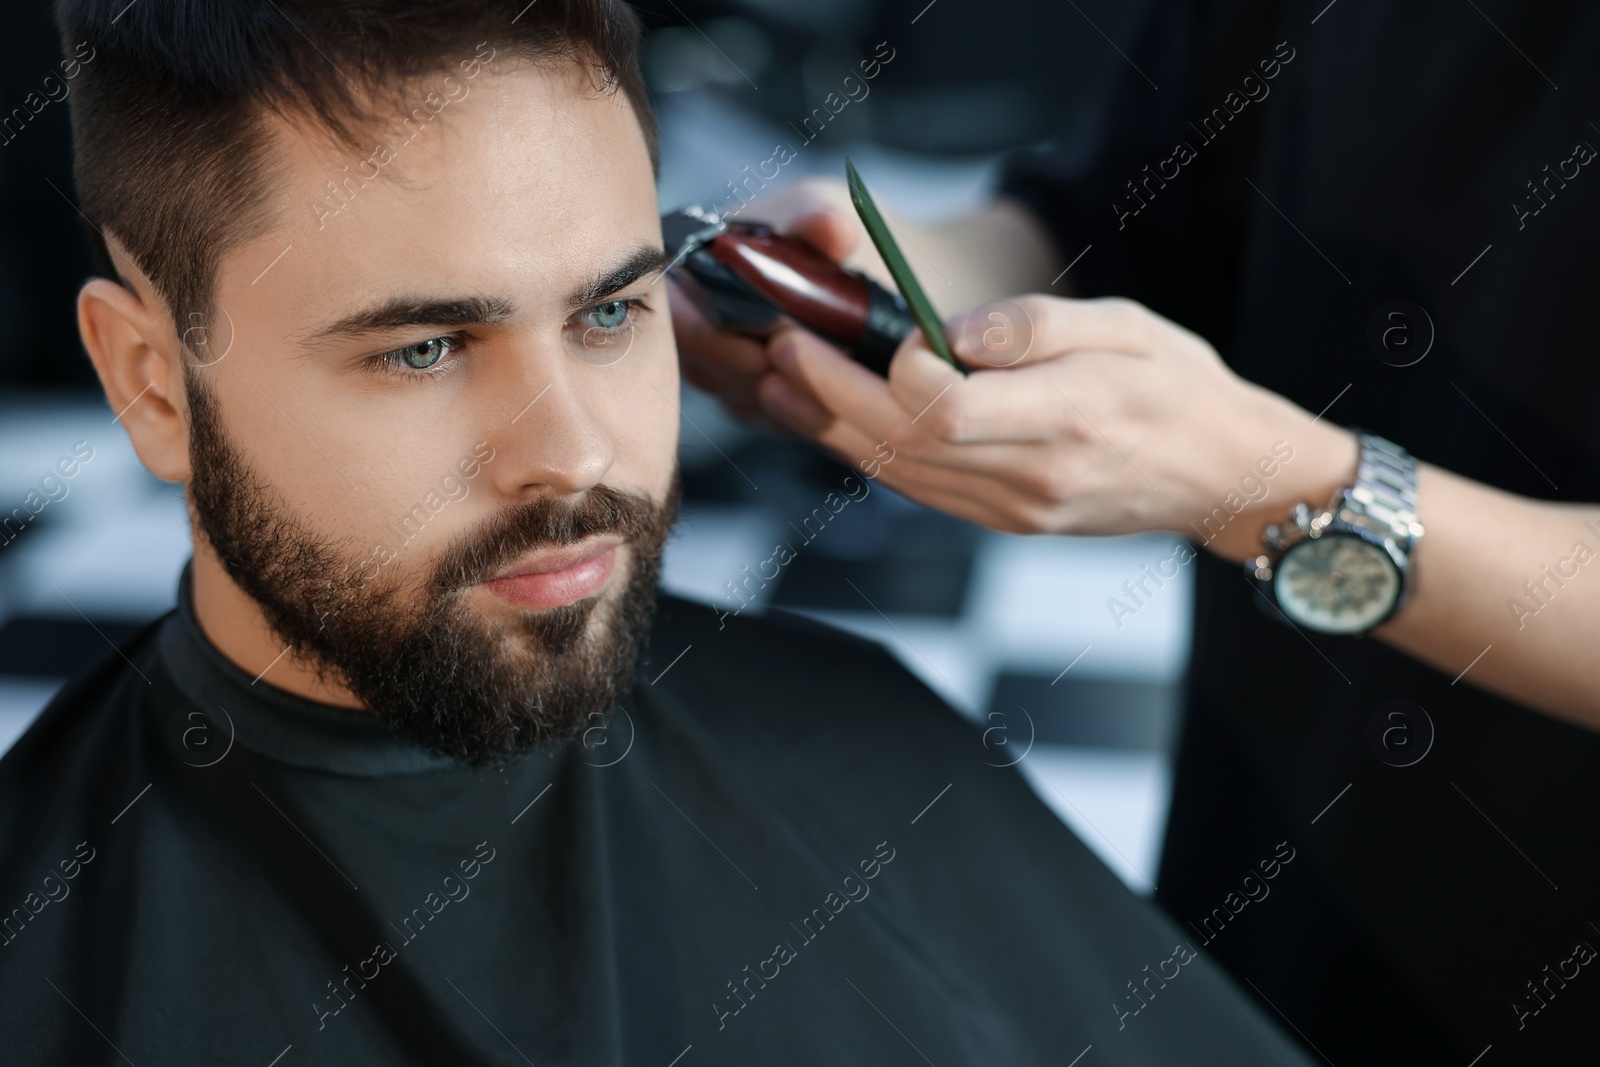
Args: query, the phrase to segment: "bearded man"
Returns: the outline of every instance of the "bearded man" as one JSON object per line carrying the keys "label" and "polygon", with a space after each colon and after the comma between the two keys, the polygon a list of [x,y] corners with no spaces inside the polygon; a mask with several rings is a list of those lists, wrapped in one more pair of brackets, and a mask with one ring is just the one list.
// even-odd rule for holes
{"label": "bearded man", "polygon": [[637,18],[613,0],[550,0],[504,7],[463,0],[64,1],[59,14],[67,46],[94,44],[72,99],[78,193],[102,262],[79,296],[80,333],[122,427],[153,474],[186,487],[195,549],[171,611],[66,687],[0,764],[0,1025],[7,1063],[680,1064],[1163,1062],[1295,1063],[1299,1057],[1179,929],[1129,892],[1034,797],[1013,765],[878,646],[790,615],[731,618],[656,590],[677,500],[678,366],[662,271],[654,127],[637,64]]}

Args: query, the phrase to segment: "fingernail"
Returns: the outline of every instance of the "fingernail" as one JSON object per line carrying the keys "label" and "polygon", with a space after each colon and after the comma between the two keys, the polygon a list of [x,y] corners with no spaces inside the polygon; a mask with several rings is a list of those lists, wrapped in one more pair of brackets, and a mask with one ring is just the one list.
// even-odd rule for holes
{"label": "fingernail", "polygon": [[785,334],[774,341],[769,350],[769,356],[774,364],[785,370],[794,370],[797,359],[797,343],[792,336]]}
{"label": "fingernail", "polygon": [[769,407],[775,408],[786,416],[794,413],[798,404],[798,398],[793,389],[782,379],[774,376],[774,381],[767,386],[768,392],[766,397]]}
{"label": "fingernail", "polygon": [[804,406],[796,392],[783,379],[777,379],[774,383],[765,386],[762,395],[763,406],[771,417],[785,428],[788,432],[798,434],[802,432],[804,424],[807,420]]}

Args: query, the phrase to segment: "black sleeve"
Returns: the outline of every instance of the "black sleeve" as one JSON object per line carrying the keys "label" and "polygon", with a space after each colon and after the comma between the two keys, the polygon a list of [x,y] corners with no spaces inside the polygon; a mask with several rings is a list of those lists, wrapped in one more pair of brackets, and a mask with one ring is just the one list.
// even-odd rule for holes
{"label": "black sleeve", "polygon": [[997,194],[1018,200],[1042,221],[1066,264],[1090,246],[1096,246],[1072,269],[1079,291],[1092,295],[1121,290],[1116,234],[1120,228],[1112,205],[1128,198],[1123,183],[1141,175],[1141,168],[1169,154],[1185,111],[1187,46],[1192,34],[1190,5],[1184,0],[1158,0],[1147,5],[1126,60],[1117,55],[1077,105],[1061,117],[1056,135],[1046,145],[1016,152],[1006,159],[1000,172]]}

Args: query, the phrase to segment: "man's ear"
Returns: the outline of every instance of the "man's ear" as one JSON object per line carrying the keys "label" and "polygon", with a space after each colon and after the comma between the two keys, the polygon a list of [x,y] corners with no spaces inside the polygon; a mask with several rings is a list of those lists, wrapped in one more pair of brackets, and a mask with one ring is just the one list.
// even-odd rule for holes
{"label": "man's ear", "polygon": [[190,476],[186,401],[183,384],[183,367],[163,310],[153,301],[112,280],[92,277],[81,289],[78,300],[78,322],[82,341],[97,372],[111,408],[127,432],[141,461],[154,475],[167,481],[186,482]]}

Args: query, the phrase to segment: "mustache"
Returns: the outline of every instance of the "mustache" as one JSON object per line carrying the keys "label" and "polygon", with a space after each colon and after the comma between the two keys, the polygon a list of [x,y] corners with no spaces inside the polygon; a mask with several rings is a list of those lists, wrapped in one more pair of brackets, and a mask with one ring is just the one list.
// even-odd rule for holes
{"label": "mustache", "polygon": [[507,507],[483,528],[457,538],[443,553],[430,582],[434,596],[443,596],[485,581],[538,548],[561,548],[598,535],[615,534],[628,544],[648,543],[665,532],[675,519],[681,493],[681,473],[675,470],[667,498],[659,505],[645,493],[628,491],[601,484],[590,487],[576,503],[569,503],[547,496]]}

